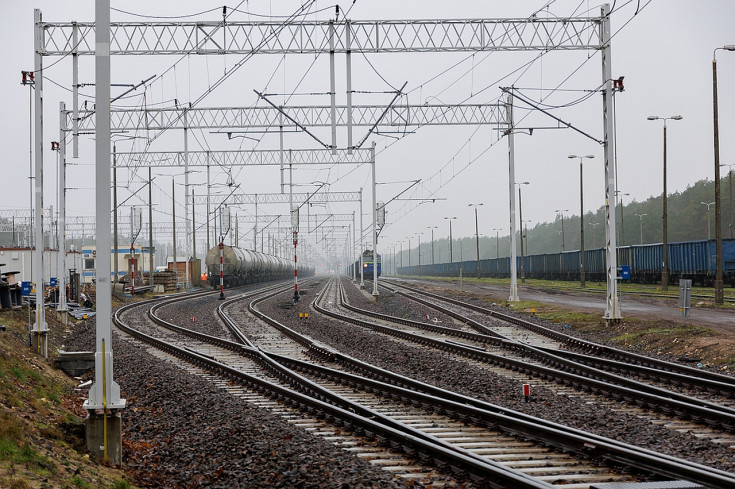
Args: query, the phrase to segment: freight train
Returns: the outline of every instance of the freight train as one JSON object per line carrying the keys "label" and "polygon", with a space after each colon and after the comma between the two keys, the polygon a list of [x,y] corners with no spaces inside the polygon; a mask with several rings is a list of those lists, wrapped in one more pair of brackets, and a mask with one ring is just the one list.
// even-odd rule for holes
{"label": "freight train", "polygon": [[[230,287],[272,280],[289,278],[294,276],[294,265],[293,261],[255,251],[238,248],[224,245],[223,250],[223,259],[224,287]],[[207,273],[207,281],[214,288],[218,288],[220,284],[220,255],[219,244],[208,251],[205,262]],[[299,262],[298,267],[298,277],[305,277],[313,276],[315,271],[313,266]]]}
{"label": "freight train", "polygon": [[[374,263],[372,250],[364,250],[362,257],[362,268],[363,278],[372,279],[374,273],[373,269]],[[360,277],[360,260],[357,260],[347,269],[346,274],[352,278],[354,270],[354,277]],[[377,262],[377,272],[378,278],[381,274],[381,255],[377,254],[378,259]]]}
{"label": "freight train", "polygon": [[[670,283],[677,283],[679,279],[690,279],[701,285],[710,285],[714,283],[716,265],[715,240],[692,241],[669,243],[667,247]],[[528,278],[575,281],[580,279],[580,254],[579,250],[548,254],[528,255],[523,257],[523,274]],[[617,267],[628,266],[630,271],[630,281],[638,283],[655,283],[661,280],[662,254],[663,248],[662,243],[622,246],[617,248]],[[475,259],[461,262],[429,264],[407,267],[397,267],[397,274],[402,275],[447,276],[459,276],[460,272],[465,276],[477,276],[478,263]],[[606,260],[604,248],[589,249],[584,252],[585,279],[591,281],[606,281]],[[508,277],[510,273],[510,257],[479,260],[480,277]],[[735,239],[722,239],[723,259],[723,281],[735,287]],[[517,260],[517,275],[521,277],[521,256]]]}

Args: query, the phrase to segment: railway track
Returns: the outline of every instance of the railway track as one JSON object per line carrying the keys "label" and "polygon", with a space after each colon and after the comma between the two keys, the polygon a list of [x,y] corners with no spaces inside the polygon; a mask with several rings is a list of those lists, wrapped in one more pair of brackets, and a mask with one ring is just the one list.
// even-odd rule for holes
{"label": "railway track", "polygon": [[[532,378],[539,382],[548,382],[553,379],[552,389],[558,390],[559,384],[568,386],[569,391],[575,390],[577,397],[588,391],[596,395],[583,401],[587,402],[610,403],[626,402],[628,407],[614,409],[634,412],[649,419],[652,423],[663,424],[672,429],[689,431],[698,436],[703,436],[721,443],[732,444],[735,440],[731,434],[734,421],[731,408],[695,399],[595,369],[516,342],[500,338],[493,331],[489,334],[458,332],[454,329],[384,315],[349,306],[342,296],[341,303],[352,310],[352,315],[330,311],[326,313],[364,327],[416,343],[447,351],[498,369],[498,373],[505,376],[511,375],[527,382]],[[467,336],[510,350],[512,354],[497,354],[488,349],[468,343]],[[378,318],[386,325],[379,324],[375,321],[366,321],[356,318],[353,314],[363,314]],[[517,358],[513,351],[528,352],[527,358]],[[444,335],[462,338],[461,342],[448,339]],[[439,332],[433,338],[426,331]],[[477,321],[465,318],[470,323]]]}
{"label": "railway track", "polygon": [[525,342],[517,336],[532,334],[537,338],[543,338],[554,342],[558,348],[547,345],[532,345],[550,353],[570,359],[598,369],[618,373],[626,373],[641,378],[653,380],[674,387],[684,387],[692,390],[707,391],[718,394],[720,404],[732,405],[735,398],[735,377],[692,367],[634,353],[599,344],[559,332],[528,320],[506,314],[452,298],[427,292],[396,282],[390,284],[410,292],[397,291],[411,299],[444,310],[442,306],[424,299],[424,296],[479,313],[483,316],[503,321],[513,326],[517,333],[512,337],[501,332],[497,332],[504,337]]}
{"label": "railway track", "polygon": [[[648,462],[627,460],[633,456],[615,443],[602,449],[606,442],[598,437],[571,440],[567,436],[562,443],[556,426],[552,433],[538,434],[534,428],[542,421],[535,418],[527,420],[523,430],[517,425],[510,427],[515,421],[504,420],[502,425],[498,424],[497,413],[491,414],[480,408],[445,399],[438,401],[436,396],[399,388],[312,364],[292,357],[268,354],[269,357],[300,371],[314,381],[326,377],[328,390],[338,393],[340,398],[357,402],[351,409],[364,410],[366,404],[374,419],[378,417],[401,430],[412,429],[412,435],[425,435],[442,441],[453,440],[449,447],[458,446],[470,455],[484,454],[480,459],[494,457],[506,460],[510,466],[519,467],[520,473],[536,473],[536,480],[566,482],[565,487],[588,487],[592,480],[625,480],[630,477],[611,473],[608,468],[585,466],[577,459],[563,457],[544,448],[531,446],[526,437],[568,450],[572,444],[583,454],[590,452],[609,451],[603,458],[609,462],[619,463],[624,460],[629,467],[653,469],[646,464],[661,466],[660,455],[650,453]],[[312,348],[311,341],[281,325],[279,329],[294,342],[294,347],[284,349],[285,339],[278,340],[279,349],[294,351],[308,344]],[[340,357],[342,362],[348,361],[336,352],[324,351],[324,346],[316,345],[312,351],[321,351],[321,355]],[[457,419],[439,417],[434,411],[452,413]],[[393,374],[395,382],[405,384],[413,381]],[[357,362],[358,367],[375,373],[375,368]],[[389,404],[385,398],[402,399],[402,404]],[[469,429],[463,428],[469,419],[479,424]],[[675,460],[671,465],[681,468],[682,461]],[[520,438],[508,440],[508,432]],[[361,391],[356,391],[356,385],[365,384]],[[373,392],[384,391],[383,396],[377,397]],[[698,474],[694,480],[700,480],[705,474]],[[243,338],[250,348],[256,346]],[[255,306],[251,303],[249,308],[257,313]],[[426,407],[417,412],[416,405]],[[662,474],[660,467],[652,472]],[[377,374],[386,377],[386,371]],[[227,303],[218,308],[223,311]],[[427,413],[426,406],[433,406]],[[431,386],[422,386],[425,391]],[[506,487],[527,487],[517,485]],[[276,321],[268,317],[270,323]]]}

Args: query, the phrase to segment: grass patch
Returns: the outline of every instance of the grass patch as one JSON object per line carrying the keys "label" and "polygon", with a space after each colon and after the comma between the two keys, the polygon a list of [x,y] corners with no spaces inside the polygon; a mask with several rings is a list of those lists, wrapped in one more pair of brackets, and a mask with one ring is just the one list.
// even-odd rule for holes
{"label": "grass patch", "polygon": [[655,338],[657,339],[674,337],[683,338],[698,336],[703,336],[711,334],[710,330],[706,328],[687,325],[679,325],[677,326],[662,328],[650,328],[639,331],[627,332],[617,336],[612,337],[610,340],[616,343],[633,344],[642,341],[644,337],[648,341]]}
{"label": "grass patch", "polygon": [[115,481],[110,487],[110,489],[132,489],[133,487],[130,483],[123,479],[122,479]]}
{"label": "grass patch", "polygon": [[27,481],[22,479],[11,478],[9,479],[0,479],[0,487],[11,489],[32,489],[32,487]]}
{"label": "grass patch", "polygon": [[70,479],[70,484],[74,487],[82,489],[87,489],[91,488],[91,485],[86,481],[84,479],[77,475],[76,475]]}

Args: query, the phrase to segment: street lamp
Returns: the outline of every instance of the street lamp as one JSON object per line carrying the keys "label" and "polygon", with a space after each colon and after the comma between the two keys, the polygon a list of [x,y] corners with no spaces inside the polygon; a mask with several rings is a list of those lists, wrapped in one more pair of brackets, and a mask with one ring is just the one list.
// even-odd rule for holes
{"label": "street lamp", "polygon": [[416,233],[418,241],[418,270],[420,276],[421,274],[421,255],[420,250],[421,242],[420,238],[423,233],[418,232],[420,233]]}
{"label": "street lamp", "polygon": [[622,193],[620,199],[621,212],[620,216],[621,222],[621,239],[620,246],[624,246],[625,241],[624,236],[624,208],[622,196],[628,196],[631,194],[627,193]]}
{"label": "street lamp", "polygon": [[717,64],[715,55],[717,50],[735,51],[735,45],[727,45],[713,50],[713,117],[714,121],[713,128],[714,139],[715,193],[716,249],[716,266],[715,289],[715,304],[724,304],[723,276],[722,242],[721,219],[720,191],[719,150],[718,106],[717,91]]}
{"label": "street lamp", "polygon": [[637,213],[633,215],[640,217],[639,218],[640,222],[640,243],[642,246],[643,242],[643,236],[642,225],[643,217],[648,215],[646,214],[648,213],[638,214]]}
{"label": "street lamp", "polygon": [[[663,222],[663,236],[662,259],[662,273],[661,277],[662,291],[668,290],[669,275],[668,262],[668,252],[667,247],[668,243],[667,226],[667,138],[667,129],[666,120],[681,120],[683,117],[679,115],[669,117],[653,116],[647,116],[647,120],[663,120],[664,124],[663,129],[663,208],[662,216]],[[719,167],[716,171],[719,173]]]}
{"label": "street lamp", "polygon": [[449,252],[450,258],[450,273],[453,277],[453,252],[452,248],[453,244],[452,241],[452,220],[454,220],[458,218],[456,217],[444,217],[445,220],[449,220],[449,248],[450,254]]}
{"label": "street lamp", "polygon": [[473,207],[474,207],[475,218],[476,228],[476,249],[477,255],[476,266],[476,270],[477,278],[480,278],[480,263],[479,240],[479,235],[478,220],[477,207],[483,205],[483,203],[473,204],[472,203],[467,205]]}
{"label": "street lamp", "polygon": [[597,222],[595,223],[590,223],[590,225],[593,229],[593,249],[596,249],[596,227],[602,223]]}
{"label": "street lamp", "polygon": [[583,193],[583,159],[593,159],[595,155],[586,155],[582,156],[578,155],[569,155],[568,158],[573,159],[579,158],[580,174],[580,285],[585,288],[584,248],[584,216]]}
{"label": "street lamp", "polygon": [[427,229],[431,229],[431,246],[432,266],[432,273],[435,273],[435,265],[434,244],[434,229],[435,229],[439,228],[436,226],[428,226]]}
{"label": "street lamp", "polygon": [[708,240],[712,239],[711,238],[711,236],[710,229],[711,229],[710,222],[710,207],[716,203],[714,202],[709,203],[703,202],[700,203],[706,206],[707,206],[707,232]]}
{"label": "street lamp", "polygon": [[[519,231],[521,238],[521,262],[520,260],[521,268],[521,282],[525,283],[524,255],[523,240],[523,234],[522,227]],[[527,185],[531,182],[525,181],[526,182],[515,183],[518,187],[519,199],[519,203],[518,207],[519,211],[519,221],[522,225],[523,220],[522,217],[522,195],[521,191],[522,185]]]}
{"label": "street lamp", "polygon": [[491,230],[496,231],[496,259],[499,259],[499,231],[503,229],[501,228],[494,228]]}
{"label": "street lamp", "polygon": [[735,230],[733,227],[733,202],[732,179],[732,175],[733,173],[732,168],[735,164],[721,164],[718,166],[726,166],[730,168],[728,172],[729,198],[729,238],[731,239],[735,238]]}
{"label": "street lamp", "polygon": [[566,209],[558,209],[554,211],[561,217],[561,231],[560,235],[562,239],[561,250],[561,251],[565,251],[565,244],[564,223],[564,212],[568,212],[568,210]]}

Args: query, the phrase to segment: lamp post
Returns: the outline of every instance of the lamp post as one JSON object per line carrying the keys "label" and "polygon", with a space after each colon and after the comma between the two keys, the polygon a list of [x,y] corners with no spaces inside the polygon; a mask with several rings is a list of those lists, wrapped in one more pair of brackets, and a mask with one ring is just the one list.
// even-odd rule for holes
{"label": "lamp post", "polygon": [[627,193],[622,193],[620,198],[621,214],[620,216],[621,220],[621,239],[620,246],[624,246],[625,241],[624,236],[624,208],[622,196],[628,196],[631,194]]}
{"label": "lamp post", "polygon": [[499,231],[502,229],[500,228],[493,228],[492,230],[496,232],[496,259],[500,258],[499,257]]}
{"label": "lamp post", "polygon": [[639,217],[640,223],[640,240],[639,244],[643,244],[643,240],[642,221],[644,216],[647,216],[647,213],[639,214],[634,214],[634,215]]}
{"label": "lamp post", "polygon": [[593,229],[593,249],[596,248],[596,227],[602,223],[596,222],[598,223],[590,223],[590,225]]}
{"label": "lamp post", "polygon": [[420,233],[416,233],[418,242],[418,248],[417,246],[418,256],[418,270],[420,276],[421,274],[421,255],[420,250],[421,242],[420,238],[423,233],[418,232]]}
{"label": "lamp post", "polygon": [[723,276],[722,242],[721,219],[720,191],[719,150],[718,106],[717,91],[717,72],[716,51],[720,49],[730,51],[735,51],[735,45],[726,45],[720,48],[716,48],[713,52],[713,116],[714,122],[713,126],[714,142],[715,187],[715,202],[716,238],[716,266],[715,289],[715,304],[724,304]]}
{"label": "lamp post", "polygon": [[435,229],[439,228],[436,226],[429,226],[426,228],[431,230],[431,246],[432,268],[432,274],[435,273],[435,265],[434,244],[434,229]]}
{"label": "lamp post", "polygon": [[566,209],[558,209],[554,211],[561,217],[561,231],[560,235],[562,239],[561,250],[561,251],[565,251],[565,243],[564,222],[564,212],[568,212],[568,210]]}
{"label": "lamp post", "polygon": [[405,238],[408,240],[408,266],[410,269],[411,265],[411,236]]}
{"label": "lamp post", "polygon": [[730,239],[735,238],[735,230],[733,227],[733,202],[732,179],[732,175],[733,173],[732,168],[735,164],[721,164],[718,166],[726,166],[730,168],[728,172],[729,199],[729,232],[728,234]]}
{"label": "lamp post", "polygon": [[710,229],[711,231],[710,218],[710,207],[716,203],[714,202],[709,203],[703,202],[700,203],[706,206],[707,206],[707,239],[710,240],[711,238],[711,234]]}
{"label": "lamp post", "polygon": [[450,258],[450,273],[453,277],[453,254],[452,227],[452,220],[458,219],[455,217],[444,217],[445,220],[449,220],[449,248],[450,254],[449,252]]}
{"label": "lamp post", "polygon": [[476,250],[477,254],[476,267],[476,272],[477,278],[480,278],[480,263],[479,240],[479,235],[478,218],[477,207],[483,205],[483,203],[478,203],[476,204],[469,204],[467,205],[474,208],[475,217],[476,231]]}
{"label": "lamp post", "polygon": [[[662,213],[663,225],[662,268],[661,282],[662,284],[662,291],[668,290],[669,273],[668,262],[668,252],[667,248],[668,244],[667,223],[667,129],[666,120],[681,120],[683,117],[679,115],[669,117],[653,116],[647,116],[647,120],[663,120],[664,123],[663,130],[663,200],[662,205],[663,209]],[[716,169],[717,173],[719,173],[719,169]]]}
{"label": "lamp post", "polygon": [[[522,195],[521,191],[522,185],[527,185],[531,182],[525,181],[526,182],[515,183],[518,187],[519,201],[518,210],[519,208],[519,221],[521,225],[523,221],[522,214]],[[521,269],[521,282],[525,284],[524,255],[522,233],[523,235],[522,228],[519,230],[521,237],[521,259],[520,263]]]}
{"label": "lamp post", "polygon": [[586,155],[582,156],[578,155],[569,155],[568,158],[573,159],[579,158],[580,176],[580,285],[585,288],[584,248],[584,215],[583,192],[583,159],[593,159],[595,155]]}

